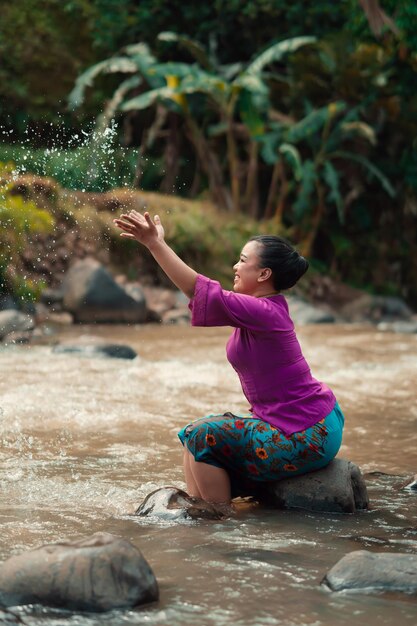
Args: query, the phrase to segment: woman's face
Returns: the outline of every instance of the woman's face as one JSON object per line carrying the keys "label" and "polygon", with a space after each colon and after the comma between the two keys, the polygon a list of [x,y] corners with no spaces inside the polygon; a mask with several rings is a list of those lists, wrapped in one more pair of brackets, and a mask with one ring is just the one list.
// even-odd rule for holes
{"label": "woman's face", "polygon": [[235,274],[233,289],[238,293],[249,295],[256,295],[263,283],[258,280],[261,276],[264,270],[260,267],[260,259],[258,253],[260,245],[257,241],[249,241],[242,250],[238,261],[233,267]]}

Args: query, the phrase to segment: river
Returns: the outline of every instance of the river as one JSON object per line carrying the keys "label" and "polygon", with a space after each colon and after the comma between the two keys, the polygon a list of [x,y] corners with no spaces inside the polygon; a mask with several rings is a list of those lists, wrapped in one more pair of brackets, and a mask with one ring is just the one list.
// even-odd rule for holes
{"label": "river", "polygon": [[0,350],[0,417],[1,421],[0,476],[1,559],[42,544],[107,531],[131,540],[145,554],[160,584],[160,602],[140,609],[96,616],[25,607],[18,610],[28,625],[97,626],[101,624],[168,626],[349,626],[353,623],[370,626],[416,626],[417,604],[414,596],[330,593],[320,587],[321,578],[340,557],[353,550],[416,552],[417,546],[417,496],[401,487],[417,470],[417,337],[379,332],[372,328],[343,325],[306,326],[299,329],[299,338],[314,375],[332,386],[346,415],[346,431],[339,456],[357,462],[366,476],[371,502],[371,511],[351,516],[318,514],[301,511],[250,510],[228,521],[164,521],[131,516],[145,495],[157,487],[174,484],[182,487],[181,448],[175,432],[188,421],[205,413],[247,410],[235,373],[226,362],[224,348],[229,329],[199,329],[182,326],[69,326],[50,336],[50,341],[74,341],[92,336],[130,345],[140,354],[134,361],[92,358],[53,353],[48,345],[12,346]]}

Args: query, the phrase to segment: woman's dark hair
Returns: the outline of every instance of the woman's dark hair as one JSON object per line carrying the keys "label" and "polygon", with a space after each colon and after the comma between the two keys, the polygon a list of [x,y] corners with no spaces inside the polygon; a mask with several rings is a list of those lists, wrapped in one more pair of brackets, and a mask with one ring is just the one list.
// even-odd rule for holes
{"label": "woman's dark hair", "polygon": [[281,237],[270,235],[253,236],[249,241],[257,241],[261,246],[259,250],[259,255],[261,267],[270,268],[272,272],[274,289],[280,291],[288,289],[294,286],[297,282],[305,273],[309,266],[308,261],[295,250],[290,243]]}

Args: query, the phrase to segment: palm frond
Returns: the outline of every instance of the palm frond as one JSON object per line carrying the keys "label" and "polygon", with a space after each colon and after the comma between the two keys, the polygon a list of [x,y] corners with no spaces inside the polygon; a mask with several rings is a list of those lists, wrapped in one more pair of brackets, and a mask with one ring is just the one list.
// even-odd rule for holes
{"label": "palm frond", "polygon": [[316,43],[317,39],[318,38],[306,36],[304,37],[297,37],[285,40],[272,45],[254,59],[249,65],[246,70],[246,72],[253,73],[258,73],[262,71],[264,67],[274,62],[280,61],[284,55],[295,51],[303,46]]}
{"label": "palm frond", "polygon": [[327,158],[340,158],[357,162],[367,169],[374,177],[378,179],[382,186],[389,195],[393,198],[396,196],[396,192],[389,180],[382,172],[379,168],[370,162],[367,158],[357,154],[346,151],[335,151]]}
{"label": "palm frond", "polygon": [[201,44],[185,35],[180,34],[170,31],[159,32],[158,39],[165,42],[176,43],[187,50],[201,66],[203,68],[209,71],[213,71],[214,67],[212,62],[209,57],[204,48]]}
{"label": "palm frond", "polygon": [[74,109],[81,105],[84,100],[84,96],[86,88],[92,85],[95,78],[101,73],[109,74],[110,73],[134,73],[138,71],[138,66],[130,59],[126,57],[112,57],[94,65],[81,74],[76,80],[75,85],[68,97],[69,107]]}

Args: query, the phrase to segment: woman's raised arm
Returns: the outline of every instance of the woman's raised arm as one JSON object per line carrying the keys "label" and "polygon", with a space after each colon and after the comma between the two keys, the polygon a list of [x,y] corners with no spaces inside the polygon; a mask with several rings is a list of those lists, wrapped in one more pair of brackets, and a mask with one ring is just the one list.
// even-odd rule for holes
{"label": "woman's raised arm", "polygon": [[127,238],[136,240],[143,245],[147,247],[161,268],[178,288],[189,298],[193,297],[197,277],[197,273],[183,261],[179,257],[169,246],[165,241],[164,236],[164,230],[160,218],[156,215],[153,222],[148,212],[141,214],[135,211],[131,211],[127,214],[122,214],[119,218],[114,220],[114,224],[122,230],[121,236]]}

